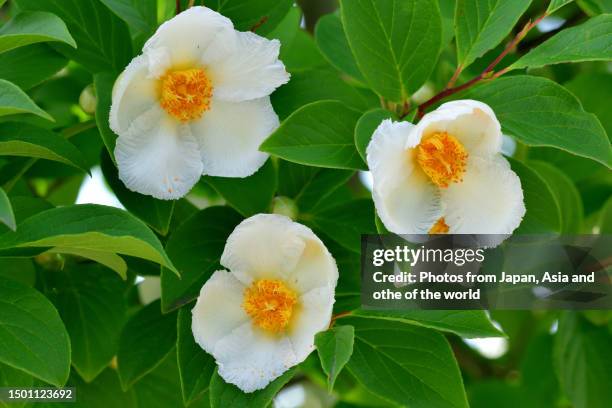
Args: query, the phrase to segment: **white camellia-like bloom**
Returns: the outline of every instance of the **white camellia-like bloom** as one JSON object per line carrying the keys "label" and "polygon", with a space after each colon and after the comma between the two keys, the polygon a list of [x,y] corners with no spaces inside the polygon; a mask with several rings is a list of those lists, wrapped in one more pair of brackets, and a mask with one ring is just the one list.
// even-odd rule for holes
{"label": "white camellia-like bloom", "polygon": [[203,286],[192,314],[192,329],[196,342],[217,361],[219,374],[226,382],[234,384],[245,392],[252,392],[265,387],[291,367],[300,363],[313,351],[315,334],[328,328],[331,318],[338,273],[335,261],[320,239],[308,228],[282,215],[259,214],[242,221],[229,236],[220,263],[230,271],[217,270]]}
{"label": "white camellia-like bloom", "polygon": [[245,177],[251,175],[263,165],[268,156],[258,150],[261,143],[280,124],[268,97],[275,89],[290,79],[282,62],[278,60],[280,44],[278,40],[268,40],[253,33],[236,31],[229,19],[205,7],[192,7],[163,24],[144,46],[142,54],[134,58],[117,80],[113,89],[110,116],[110,127],[118,136],[115,152],[120,178],[129,189],[161,199],[176,199],[185,195],[203,174],[228,177]]}
{"label": "white camellia-like bloom", "polygon": [[441,105],[437,110],[425,115],[417,125],[406,122],[394,122],[386,120],[377,128],[367,149],[367,161],[373,177],[373,197],[378,214],[388,230],[400,234],[437,234],[442,233],[465,234],[510,234],[519,226],[525,213],[524,198],[520,180],[501,153],[502,139],[501,127],[492,109],[486,104],[471,100],[460,100]]}

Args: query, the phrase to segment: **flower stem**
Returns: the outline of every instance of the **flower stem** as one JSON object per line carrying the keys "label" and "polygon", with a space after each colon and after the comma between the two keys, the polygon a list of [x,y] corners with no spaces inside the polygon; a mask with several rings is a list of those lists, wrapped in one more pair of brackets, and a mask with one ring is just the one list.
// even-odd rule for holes
{"label": "flower stem", "polygon": [[495,79],[507,72],[509,70],[506,68],[496,73],[494,71],[495,67],[509,54],[527,34],[532,29],[548,15],[545,13],[540,17],[533,21],[529,21],[524,27],[508,44],[498,57],[493,60],[482,73],[464,84],[455,87],[454,84],[461,73],[462,67],[458,67],[446,88],[442,91],[425,102],[419,105],[417,116],[419,119],[423,117],[427,108],[452,95],[467,89],[484,80]]}
{"label": "flower stem", "polygon": [[176,3],[175,10],[175,15],[178,15],[181,11],[181,0],[176,0],[175,5]]}

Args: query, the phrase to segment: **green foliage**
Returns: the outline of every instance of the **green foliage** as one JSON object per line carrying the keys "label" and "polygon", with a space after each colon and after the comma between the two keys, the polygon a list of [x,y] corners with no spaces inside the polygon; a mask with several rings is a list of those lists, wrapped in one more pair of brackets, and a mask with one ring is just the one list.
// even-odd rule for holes
{"label": "green foliage", "polygon": [[26,113],[36,115],[46,120],[53,121],[53,118],[34,103],[30,97],[14,84],[0,78],[0,117],[8,115],[22,114]]}
{"label": "green foliage", "polygon": [[210,404],[211,408],[240,408],[246,406],[256,408],[265,408],[271,403],[274,396],[295,374],[295,369],[290,369],[263,389],[246,395],[235,386],[227,383],[218,375],[216,370],[210,384]]}
{"label": "green foliage", "polygon": [[0,222],[1,222],[12,230],[16,230],[16,222],[11,203],[9,199],[4,190],[0,187]]}
{"label": "green foliage", "polygon": [[82,154],[74,145],[58,134],[40,127],[30,125],[15,123],[4,123],[0,125],[0,156],[21,156],[51,160],[66,164],[75,167],[84,171],[88,171],[85,159]]}
{"label": "green foliage", "polygon": [[[416,123],[444,102],[470,98],[490,105],[509,139],[508,161],[521,182],[527,212],[515,234],[583,234],[612,232],[612,117],[610,113],[612,29],[610,0],[341,0],[337,2],[277,0],[180,0],[181,11],[192,5],[209,7],[229,18],[237,29],[280,40],[280,58],[292,78],[269,96],[280,123],[259,149],[272,155],[258,171],[246,178],[203,176],[188,195],[176,201],[163,201],[128,190],[119,178],[114,153],[117,136],[108,126],[114,81],[160,25],[175,15],[175,0],[0,0],[0,355],[0,387],[77,386],[76,408],[265,407],[281,403],[278,392],[303,387],[306,405],[448,408],[554,407],[597,408],[609,405],[612,360],[610,311],[369,310],[361,308],[361,235],[387,231],[376,213],[367,179],[366,149],[376,128],[386,119]],[[217,269],[229,234],[245,217],[270,212],[286,215],[312,229],[334,257],[339,271],[332,321],[316,335],[312,354],[261,390],[246,394],[220,377],[216,361],[196,343],[192,331],[192,307],[204,284]],[[106,185],[126,210],[78,202],[102,200],[101,194],[86,195],[80,185],[101,170]],[[504,338],[509,350],[496,359],[479,354],[470,338]],[[563,24],[553,31],[543,32],[539,18],[553,14]],[[201,50],[222,56],[231,44]],[[30,403],[0,403],[0,407],[30,407]],[[191,42],[190,33],[180,33],[177,42]],[[44,408],[61,408],[62,403],[36,403]],[[213,93],[217,83],[211,61]],[[232,117],[227,120],[248,121],[252,118]]]}
{"label": "green foliage", "polygon": [[355,329],[355,341],[353,355],[347,366],[351,373],[371,392],[397,405],[463,407],[468,407],[459,369],[452,355],[451,347],[443,336],[431,330],[395,321],[372,319],[347,318],[341,320],[342,324],[352,324]]}
{"label": "green foliage", "polygon": [[191,314],[190,307],[187,306],[180,309],[178,313],[177,330],[177,354],[178,368],[180,375],[181,389],[184,402],[188,405],[199,398],[208,390],[210,382],[216,367],[214,359],[201,348],[194,340],[191,328]]}
{"label": "green foliage", "polygon": [[43,12],[25,12],[19,14],[5,24],[0,29],[0,54],[15,48],[21,47],[40,42],[52,42],[56,41],[65,43],[75,48],[76,44],[67,29],[63,21],[54,14]]}
{"label": "green foliage", "polygon": [[364,164],[359,156],[354,144],[353,135],[355,125],[359,117],[359,113],[339,102],[333,101],[322,101],[306,105],[296,111],[261,145],[260,149],[289,161],[307,165],[344,169],[364,169]]}
{"label": "green foliage", "polygon": [[161,314],[160,302],[156,301],[144,307],[128,320],[120,335],[117,357],[118,372],[122,389],[127,390],[142,377],[156,368],[175,347],[177,335],[177,313]]}
{"label": "green foliage", "polygon": [[500,79],[475,88],[467,93],[467,97],[485,102],[492,107],[505,130],[522,142],[530,146],[549,146],[564,150],[574,154],[595,160],[609,167],[612,167],[612,147],[603,127],[595,115],[585,111],[576,97],[559,85],[544,78],[529,76],[513,76]]}
{"label": "green foliage", "polygon": [[0,350],[0,362],[23,371],[50,384],[60,387],[66,383],[69,373],[71,357],[70,341],[65,326],[53,305],[44,296],[34,289],[10,279],[0,278],[0,296],[2,307],[0,315],[0,339],[3,346]]}
{"label": "green foliage", "polygon": [[77,1],[47,0],[43,1],[35,0],[15,0],[21,9],[31,11],[42,11],[55,14],[64,21],[76,43],[76,49],[66,46],[58,46],[58,50],[70,58],[80,63],[94,73],[107,70],[119,72],[127,65],[132,54],[131,41],[125,41],[129,36],[127,25],[115,15],[98,0],[81,0]]}
{"label": "green foliage", "polygon": [[69,264],[63,271],[49,272],[46,277],[45,287],[49,297],[55,305],[65,325],[70,337],[72,352],[72,364],[81,378],[89,382],[95,379],[106,367],[117,352],[118,341],[126,316],[126,307],[123,295],[125,283],[111,271],[98,265]]}
{"label": "green foliage", "polygon": [[510,69],[535,68],[558,63],[592,61],[600,60],[604,61],[612,59],[612,51],[609,46],[612,38],[612,15],[605,14],[589,20],[581,25],[563,30],[539,46],[535,48],[511,65]]}
{"label": "green foliage", "polygon": [[[162,295],[162,309],[166,312],[173,310],[190,302],[196,298],[203,284],[212,274],[216,270],[220,269],[219,261],[227,238],[234,228],[242,219],[238,213],[227,207],[210,207],[195,214],[185,221],[170,237],[166,246],[167,252],[175,264],[177,269],[180,273],[180,278],[166,268],[162,269],[161,275]],[[189,245],[185,245],[188,241]]]}
{"label": "green foliage", "polygon": [[606,406],[609,393],[609,381],[612,376],[612,349],[610,349],[610,334],[606,327],[597,327],[591,324],[578,314],[571,312],[566,312],[559,321],[559,332],[555,339],[554,357],[561,384],[576,408],[602,408]]}
{"label": "green foliage", "polygon": [[[99,256],[107,256],[112,253],[132,256],[153,261],[170,269],[176,271],[155,235],[142,223],[128,213],[113,208],[95,205],[76,205],[47,210],[29,218],[20,224],[17,232],[0,235],[0,256],[4,256],[41,253],[49,249],[59,252],[77,255],[97,260]],[[125,270],[116,270],[120,275],[125,276]]]}
{"label": "green foliage", "polygon": [[465,68],[501,42],[528,7],[532,0],[516,0],[512,1],[498,0],[489,1],[475,0],[458,0],[455,15],[455,34],[457,41],[457,60],[459,66]]}
{"label": "green foliage", "polygon": [[351,326],[338,326],[327,331],[317,334],[315,341],[322,367],[327,376],[328,390],[332,390],[337,377],[340,372],[349,360],[353,352],[354,336],[354,328]]}
{"label": "green foliage", "polygon": [[442,32],[440,12],[435,0],[342,0],[341,5],[342,19],[348,41],[355,57],[358,66],[370,86],[381,96],[394,102],[403,102],[424,83],[431,73],[438,58]]}

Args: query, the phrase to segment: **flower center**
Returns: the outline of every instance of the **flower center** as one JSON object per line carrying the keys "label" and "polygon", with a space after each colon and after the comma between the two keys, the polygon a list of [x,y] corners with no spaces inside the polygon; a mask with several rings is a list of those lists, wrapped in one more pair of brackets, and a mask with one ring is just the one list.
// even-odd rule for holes
{"label": "flower center", "polygon": [[428,233],[432,235],[437,234],[445,234],[449,232],[449,227],[445,222],[445,221],[444,217],[440,217],[437,221],[431,228]]}
{"label": "flower center", "polygon": [[264,279],[255,281],[244,293],[244,298],[242,306],[255,325],[264,330],[273,333],[279,333],[288,326],[297,302],[297,296],[295,292],[289,288],[280,280],[268,280]]}
{"label": "flower center", "polygon": [[462,177],[465,172],[466,166],[466,162],[468,155],[463,145],[453,136],[445,132],[437,132],[425,137],[417,147],[417,161],[423,170],[435,185],[443,188],[448,187],[450,183],[462,181]]}
{"label": "flower center", "polygon": [[200,118],[205,111],[209,109],[213,89],[211,83],[204,70],[197,68],[192,69],[178,70],[169,72],[161,78],[161,84],[160,103],[163,109],[176,119],[185,122]]}

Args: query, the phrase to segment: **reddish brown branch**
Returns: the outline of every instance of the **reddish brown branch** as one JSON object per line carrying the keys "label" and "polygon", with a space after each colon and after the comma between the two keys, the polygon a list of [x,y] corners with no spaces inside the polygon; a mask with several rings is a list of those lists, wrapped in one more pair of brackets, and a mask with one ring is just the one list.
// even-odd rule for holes
{"label": "reddish brown branch", "polygon": [[464,84],[457,86],[453,86],[461,71],[461,67],[457,68],[446,89],[439,93],[420,105],[418,108],[417,118],[419,119],[423,117],[427,108],[452,95],[467,89],[483,80],[496,78],[507,72],[507,68],[495,73],[494,69],[518,44],[527,34],[533,28],[547,15],[545,14],[534,21],[528,22],[524,27],[508,44],[498,57],[493,60],[482,73]]}
{"label": "reddish brown branch", "polygon": [[176,0],[175,5],[175,14],[178,15],[181,11],[181,0]]}
{"label": "reddish brown branch", "polygon": [[257,23],[253,25],[250,29],[251,32],[255,32],[258,29],[264,24],[268,21],[268,16],[263,16]]}

